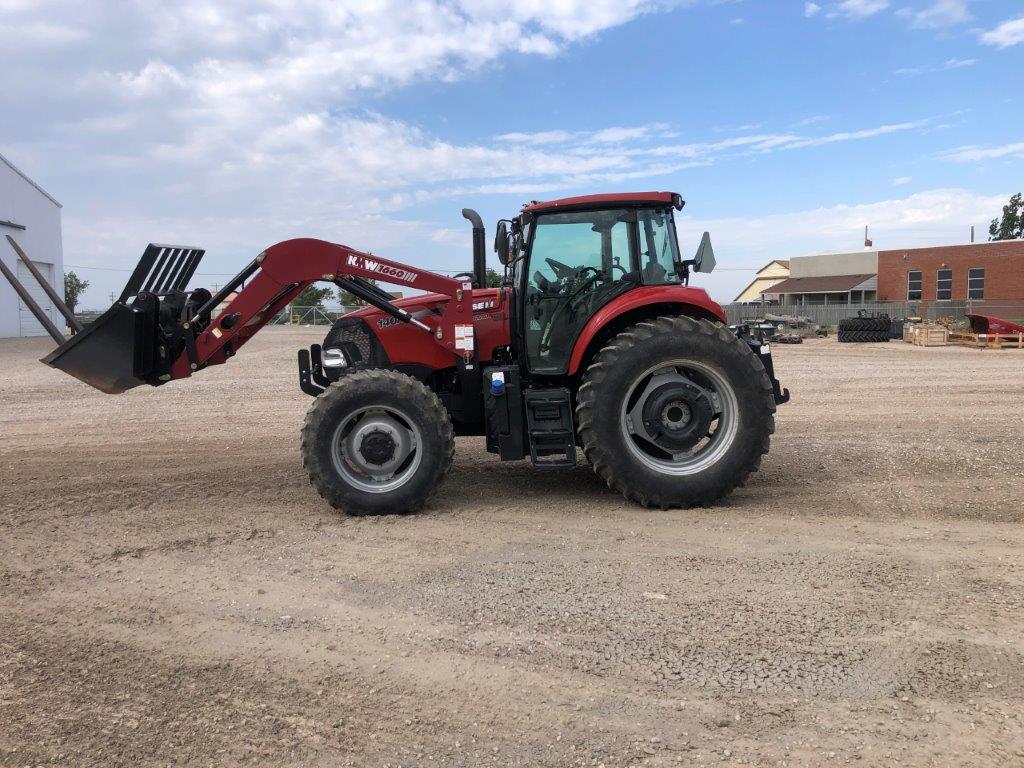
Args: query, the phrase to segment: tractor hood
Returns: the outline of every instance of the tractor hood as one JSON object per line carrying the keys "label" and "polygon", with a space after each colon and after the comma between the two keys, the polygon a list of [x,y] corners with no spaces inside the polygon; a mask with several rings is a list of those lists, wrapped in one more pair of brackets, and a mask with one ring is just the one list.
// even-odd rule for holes
{"label": "tractor hood", "polygon": [[[442,307],[450,301],[450,297],[442,294],[430,293],[396,299],[392,302],[395,306],[413,314],[417,319],[421,319],[420,312],[426,315],[440,313]],[[474,313],[496,308],[498,303],[500,289],[496,288],[473,289],[473,307]],[[364,319],[368,322],[377,317],[391,317],[384,312],[373,307],[366,307],[346,313],[343,317]]]}

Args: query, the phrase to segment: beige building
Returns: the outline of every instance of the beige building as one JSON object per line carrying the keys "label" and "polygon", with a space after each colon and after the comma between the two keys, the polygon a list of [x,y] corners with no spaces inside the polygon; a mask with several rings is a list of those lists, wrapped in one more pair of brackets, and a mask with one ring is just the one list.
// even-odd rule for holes
{"label": "beige building", "polygon": [[790,259],[791,270],[789,278],[776,284],[765,295],[766,300],[786,306],[803,306],[862,303],[875,300],[877,287],[878,251],[859,251],[845,253],[823,254]]}
{"label": "beige building", "polygon": [[735,303],[761,303],[763,293],[777,284],[787,279],[790,275],[790,262],[786,260],[774,260],[759,270],[754,279],[734,300]]}

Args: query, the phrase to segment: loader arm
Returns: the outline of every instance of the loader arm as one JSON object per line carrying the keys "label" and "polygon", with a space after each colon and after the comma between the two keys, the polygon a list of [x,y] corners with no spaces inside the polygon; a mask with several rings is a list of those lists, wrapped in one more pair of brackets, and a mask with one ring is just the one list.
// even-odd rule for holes
{"label": "loader arm", "polygon": [[[385,259],[341,245],[314,239],[294,239],[276,244],[263,252],[249,266],[197,311],[195,319],[202,327],[194,337],[194,355],[188,347],[175,361],[171,370],[171,379],[185,378],[202,367],[223,363],[311,283],[319,281],[335,282],[345,287],[345,280],[351,278],[382,281],[445,295],[451,298],[432,326],[413,318],[405,312],[379,297],[367,296],[367,300],[404,321],[416,325],[435,343],[459,357],[466,353],[456,347],[456,325],[470,325],[472,321],[472,293],[468,284],[442,275]],[[227,304],[214,316],[210,316],[225,299]],[[235,291],[247,278],[249,283]]]}
{"label": "loader arm", "polygon": [[[80,329],[70,311],[51,290],[51,298],[76,333],[67,340],[7,267],[1,270],[60,346],[41,360],[102,391],[113,394],[144,384],[158,386],[168,381],[190,377],[196,371],[225,362],[307,286],[316,281],[334,282],[396,318],[420,329],[434,343],[453,355],[453,365],[473,359],[472,284],[318,239],[292,239],[267,248],[214,295],[205,289],[186,289],[205,251],[197,248],[149,244],[118,300],[94,322]],[[389,295],[367,281],[376,280],[449,296],[440,313],[420,321],[391,302]],[[12,239],[11,244],[24,262],[29,259]]]}

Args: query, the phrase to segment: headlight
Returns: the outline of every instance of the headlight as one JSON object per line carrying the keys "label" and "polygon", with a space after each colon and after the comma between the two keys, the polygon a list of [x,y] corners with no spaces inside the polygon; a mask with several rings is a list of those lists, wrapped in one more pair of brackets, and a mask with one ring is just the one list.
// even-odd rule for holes
{"label": "headlight", "polygon": [[335,348],[323,349],[322,356],[322,365],[326,368],[339,368],[348,366],[347,360],[342,350]]}

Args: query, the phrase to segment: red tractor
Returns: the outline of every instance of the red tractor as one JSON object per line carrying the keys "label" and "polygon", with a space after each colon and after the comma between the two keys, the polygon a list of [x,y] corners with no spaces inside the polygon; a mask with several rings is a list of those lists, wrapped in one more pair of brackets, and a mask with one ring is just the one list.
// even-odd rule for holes
{"label": "red tractor", "polygon": [[[715,260],[706,232],[694,259],[680,258],[673,213],[685,204],[677,193],[653,192],[585,196],[527,204],[515,218],[498,222],[494,249],[506,272],[500,287],[486,287],[484,226],[474,210],[462,210],[473,226],[473,271],[451,278],[320,240],[295,239],[269,247],[216,294],[187,287],[204,252],[199,249],[149,245],[117,303],[84,330],[64,311],[73,334],[68,340],[39,312],[60,346],[42,360],[109,394],[142,384],[159,385],[226,361],[312,281],[333,282],[367,305],[338,319],[321,344],[298,353],[300,387],[314,398],[302,428],[301,453],[312,484],[330,505],[355,515],[417,510],[452,466],[455,435],[485,436],[487,449],[503,460],[530,459],[537,468],[574,467],[578,448],[608,486],[642,505],[665,507],[711,504],[742,484],[768,450],[776,405],[789,399],[774,376],[769,347],[747,333],[730,333],[723,310],[701,289],[688,286],[690,271],[711,272]],[[397,301],[373,281],[426,291]],[[5,267],[5,273],[31,308],[35,304]]]}

